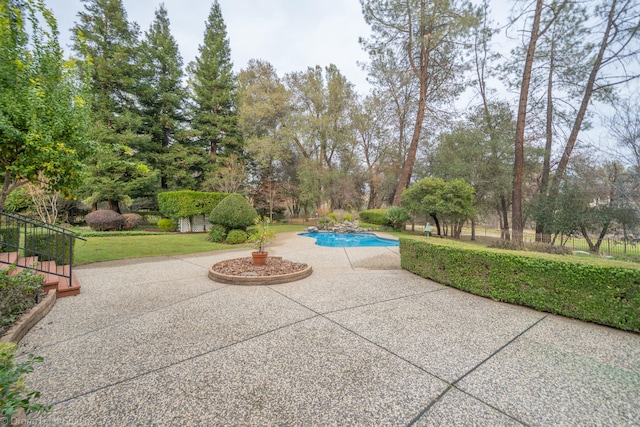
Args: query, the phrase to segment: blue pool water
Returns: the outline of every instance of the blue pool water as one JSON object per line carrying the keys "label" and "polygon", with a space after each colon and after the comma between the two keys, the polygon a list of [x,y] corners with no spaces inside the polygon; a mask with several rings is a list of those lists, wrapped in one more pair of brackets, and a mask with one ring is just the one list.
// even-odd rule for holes
{"label": "blue pool water", "polygon": [[367,233],[351,234],[327,232],[316,232],[314,233],[301,233],[300,236],[311,237],[316,239],[316,244],[320,246],[331,247],[374,247],[399,246],[399,242],[395,240],[380,238],[373,234]]}

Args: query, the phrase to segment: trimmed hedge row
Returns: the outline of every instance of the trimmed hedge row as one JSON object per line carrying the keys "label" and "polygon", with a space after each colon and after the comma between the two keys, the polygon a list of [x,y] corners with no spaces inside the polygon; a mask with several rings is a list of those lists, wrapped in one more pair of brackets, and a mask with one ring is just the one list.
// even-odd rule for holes
{"label": "trimmed hedge row", "polygon": [[431,280],[495,300],[531,307],[538,310],[605,325],[625,330],[640,331],[640,270],[620,267],[594,265],[546,259],[488,251],[456,248],[432,243],[400,238],[401,268]]}
{"label": "trimmed hedge row", "polygon": [[372,224],[380,225],[382,226],[387,225],[387,213],[388,209],[370,209],[372,210],[367,210],[359,212],[359,218],[361,222]]}
{"label": "trimmed hedge row", "polygon": [[198,215],[208,216],[218,203],[228,196],[228,193],[206,192],[198,192],[190,190],[175,191],[159,193],[157,197],[159,209],[162,214],[167,217],[176,220],[181,217],[190,217]]}

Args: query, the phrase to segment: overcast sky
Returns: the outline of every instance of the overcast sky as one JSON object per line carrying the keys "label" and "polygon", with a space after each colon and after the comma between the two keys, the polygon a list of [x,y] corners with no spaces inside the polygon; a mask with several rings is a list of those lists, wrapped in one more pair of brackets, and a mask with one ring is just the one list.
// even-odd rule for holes
{"label": "overcast sky", "polygon": [[[364,93],[368,91],[365,72],[356,64],[367,60],[367,55],[358,44],[358,37],[369,35],[369,29],[362,16],[359,0],[219,0],[230,43],[232,60],[236,71],[243,69],[251,58],[258,58],[270,62],[281,76],[290,71],[303,71],[317,65],[326,66],[332,63],[354,84],[359,92]],[[202,43],[206,21],[212,5],[212,0],[164,0],[171,24],[171,31],[179,46],[185,65],[194,59],[198,53],[198,46]],[[60,42],[69,51],[70,30],[77,18],[77,13],[85,8],[81,0],[44,0],[57,19],[61,35]],[[139,23],[142,34],[148,30],[161,1],[149,0],[122,0],[129,20]]]}

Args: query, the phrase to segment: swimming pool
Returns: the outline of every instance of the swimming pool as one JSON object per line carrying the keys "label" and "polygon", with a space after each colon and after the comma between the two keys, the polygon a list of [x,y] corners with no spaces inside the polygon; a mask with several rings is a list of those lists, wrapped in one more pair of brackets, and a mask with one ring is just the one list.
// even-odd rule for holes
{"label": "swimming pool", "polygon": [[388,247],[399,246],[399,242],[396,240],[380,238],[373,234],[369,233],[344,233],[322,232],[317,232],[313,233],[302,233],[297,235],[302,236],[316,238],[316,245],[328,247]]}

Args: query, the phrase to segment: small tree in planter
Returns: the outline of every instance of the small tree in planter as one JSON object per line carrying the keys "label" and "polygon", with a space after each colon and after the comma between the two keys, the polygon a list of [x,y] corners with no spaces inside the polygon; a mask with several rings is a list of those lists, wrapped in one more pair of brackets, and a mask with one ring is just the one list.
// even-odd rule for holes
{"label": "small tree in planter", "polygon": [[257,251],[252,253],[253,261],[255,265],[264,265],[268,254],[265,250],[266,244],[274,237],[275,233],[270,227],[271,222],[269,218],[265,216],[264,217],[258,216],[254,221],[256,228],[251,233],[248,240],[253,243]]}

